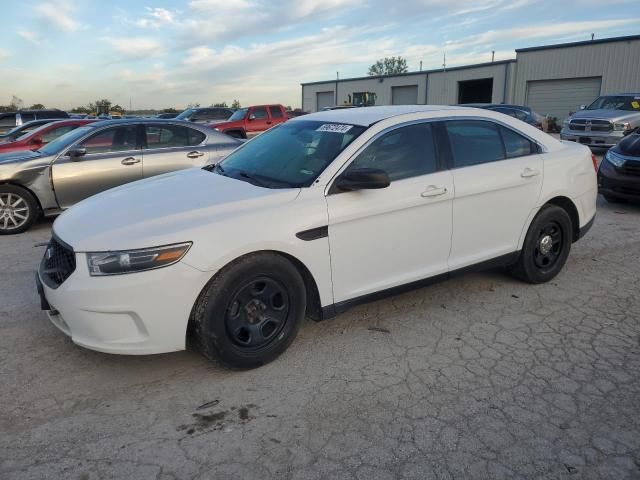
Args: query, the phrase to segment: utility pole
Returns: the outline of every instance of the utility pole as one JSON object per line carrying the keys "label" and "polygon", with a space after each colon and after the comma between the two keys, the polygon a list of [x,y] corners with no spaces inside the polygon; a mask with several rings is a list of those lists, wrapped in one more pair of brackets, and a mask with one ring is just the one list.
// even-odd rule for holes
{"label": "utility pole", "polygon": [[336,75],[335,94],[335,101],[334,103],[337,107],[338,103],[338,89],[339,77],[339,73],[340,72],[336,71]]}
{"label": "utility pole", "polygon": [[492,50],[492,57],[491,61],[493,64],[495,57],[495,52],[496,51]]}
{"label": "utility pole", "polygon": [[419,71],[422,71],[423,62],[424,61],[420,60],[420,64]]}

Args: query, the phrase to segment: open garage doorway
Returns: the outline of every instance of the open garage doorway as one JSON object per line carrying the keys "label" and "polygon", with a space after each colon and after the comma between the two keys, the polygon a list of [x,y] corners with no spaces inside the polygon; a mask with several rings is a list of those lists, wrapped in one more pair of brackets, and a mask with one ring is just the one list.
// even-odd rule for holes
{"label": "open garage doorway", "polygon": [[458,81],[458,104],[475,103],[492,103],[493,78],[484,78],[486,79],[481,79],[462,81]]}

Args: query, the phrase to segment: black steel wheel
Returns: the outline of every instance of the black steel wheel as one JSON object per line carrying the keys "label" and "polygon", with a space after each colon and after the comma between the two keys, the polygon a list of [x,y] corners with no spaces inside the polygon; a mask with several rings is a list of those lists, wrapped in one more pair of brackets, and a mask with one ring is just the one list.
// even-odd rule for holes
{"label": "black steel wheel", "polygon": [[566,262],[571,248],[573,227],[570,216],[563,208],[553,205],[546,205],[538,213],[532,222],[527,233],[519,258],[512,271],[517,278],[532,283],[544,283],[555,277],[563,267]]}
{"label": "black steel wheel", "polygon": [[195,304],[190,321],[190,335],[204,355],[232,368],[244,369],[257,367],[273,360],[289,346],[297,334],[305,315],[306,307],[306,291],[303,278],[295,266],[286,258],[278,254],[265,252],[248,255],[239,259],[222,269],[206,286]]}

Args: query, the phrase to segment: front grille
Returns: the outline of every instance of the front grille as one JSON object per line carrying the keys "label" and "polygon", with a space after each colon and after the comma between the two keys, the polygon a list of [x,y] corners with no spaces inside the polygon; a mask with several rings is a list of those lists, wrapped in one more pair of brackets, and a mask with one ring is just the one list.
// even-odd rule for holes
{"label": "front grille", "polygon": [[56,288],[64,282],[74,271],[76,267],[75,255],[72,248],[64,244],[55,237],[52,237],[46,251],[40,267],[41,276],[44,283],[51,288]]}
{"label": "front grille", "polygon": [[575,119],[570,121],[570,129],[574,131],[581,131],[604,132],[610,132],[613,130],[613,126],[610,121],[604,120],[578,119]]}
{"label": "front grille", "polygon": [[640,176],[640,161],[638,161],[626,160],[622,167],[618,168],[619,171],[626,174]]}

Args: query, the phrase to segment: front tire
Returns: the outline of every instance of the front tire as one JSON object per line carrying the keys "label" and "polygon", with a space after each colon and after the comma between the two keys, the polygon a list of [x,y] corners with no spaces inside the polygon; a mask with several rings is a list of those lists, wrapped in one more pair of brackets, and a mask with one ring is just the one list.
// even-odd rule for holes
{"label": "front tire", "polygon": [[555,277],[561,270],[566,262],[571,248],[573,227],[570,216],[564,209],[553,205],[547,205],[542,208],[531,223],[519,258],[513,269],[514,276],[524,281],[535,284],[547,282]]}
{"label": "front tire", "polygon": [[258,367],[272,361],[288,348],[296,336],[305,316],[306,306],[306,291],[303,278],[293,264],[280,255],[272,253],[260,253],[246,256],[232,263],[216,275],[205,288],[196,303],[192,316],[193,331],[202,352],[207,358],[216,360],[228,367],[236,369],[246,369]]}
{"label": "front tire", "polygon": [[39,211],[37,202],[31,193],[20,187],[9,184],[4,184],[0,186],[0,235],[8,235],[21,233],[29,229],[37,219]]}

